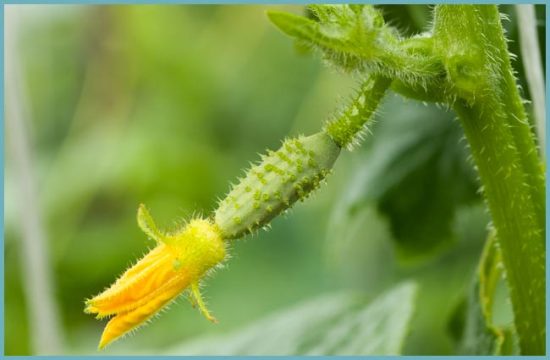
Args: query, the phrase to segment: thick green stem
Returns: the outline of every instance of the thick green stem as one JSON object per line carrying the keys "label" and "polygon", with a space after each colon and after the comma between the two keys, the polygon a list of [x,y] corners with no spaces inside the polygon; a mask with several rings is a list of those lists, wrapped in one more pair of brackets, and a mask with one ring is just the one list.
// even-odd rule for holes
{"label": "thick green stem", "polygon": [[520,159],[516,147],[506,145],[513,143],[513,138],[505,123],[497,116],[486,116],[479,107],[456,103],[455,108],[460,117],[477,166],[501,249],[513,306],[516,327],[520,340],[522,354],[544,354],[545,350],[545,249],[541,230],[537,224],[525,176],[518,165]]}
{"label": "thick green stem", "polygon": [[501,250],[514,311],[515,324],[519,337],[522,354],[541,355],[545,353],[545,235],[544,176],[531,131],[521,101],[512,71],[498,12],[496,6],[470,6],[442,5],[437,7],[434,28],[435,50],[441,54],[447,71],[449,84],[449,97],[461,120],[477,166]]}
{"label": "thick green stem", "polygon": [[516,83],[499,16],[496,6],[484,6],[479,8],[480,14],[486,28],[485,35],[492,48],[490,51],[497,55],[492,57],[495,67],[500,70],[497,84],[499,97],[494,97],[503,108],[503,115],[506,119],[514,139],[523,169],[526,175],[526,180],[534,203],[539,228],[545,230],[545,179],[542,166],[535,143],[534,134],[529,123]]}

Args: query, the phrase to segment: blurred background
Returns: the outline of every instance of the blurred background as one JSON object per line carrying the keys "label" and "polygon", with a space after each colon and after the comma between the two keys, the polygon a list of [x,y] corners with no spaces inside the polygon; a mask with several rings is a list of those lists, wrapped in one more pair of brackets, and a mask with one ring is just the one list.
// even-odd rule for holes
{"label": "blurred background", "polygon": [[[136,226],[136,210],[144,202],[164,229],[196,214],[210,214],[244,168],[266,149],[276,149],[284,137],[315,133],[326,119],[344,104],[358,84],[353,77],[326,66],[319,57],[305,53],[268,23],[265,6],[115,6],[7,5],[5,54],[6,72],[4,231],[4,350],[6,355],[51,354],[121,354],[374,353],[434,354],[456,353],[457,314],[469,289],[490,220],[476,191],[477,185],[459,125],[451,112],[390,94],[382,106],[372,133],[360,148],[342,154],[328,183],[310,199],[274,221],[270,230],[232,243],[228,266],[207,280],[204,292],[209,305],[220,324],[210,324],[183,298],[146,327],[99,353],[95,349],[105,323],[83,313],[84,300],[100,292],[153,245]],[[308,319],[325,316],[322,310],[309,315],[298,309],[315,308],[318,297],[354,293],[353,309],[375,302],[390,313],[407,302],[404,298],[393,303],[381,296],[405,281],[416,286],[400,332],[389,337],[400,340],[396,346],[371,349],[339,346],[321,350],[315,347],[322,337],[307,339]],[[418,5],[381,6],[387,21],[399,28],[404,36],[417,34],[429,28],[432,7]],[[512,5],[500,7],[511,19],[505,22],[512,52],[520,55],[516,14]],[[544,58],[545,8],[537,7],[539,43]],[[514,63],[525,98],[531,99],[520,56]],[[268,327],[286,316],[294,306],[293,322]],[[268,8],[303,13],[302,6],[272,6]],[[291,326],[296,327],[289,342],[280,341]],[[501,322],[510,322],[509,311],[503,306]],[[350,324],[347,338],[358,331]],[[335,307],[346,303],[338,297]]]}

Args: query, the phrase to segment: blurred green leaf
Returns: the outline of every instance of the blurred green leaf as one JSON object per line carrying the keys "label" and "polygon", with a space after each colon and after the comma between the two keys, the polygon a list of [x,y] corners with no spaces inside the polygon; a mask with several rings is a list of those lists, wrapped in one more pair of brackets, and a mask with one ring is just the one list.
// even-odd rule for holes
{"label": "blurred green leaf", "polygon": [[[448,320],[458,302],[464,298],[464,290],[468,289],[476,269],[483,243],[487,236],[486,230],[489,217],[481,200],[476,205],[459,207],[453,223],[453,231],[458,239],[447,249],[430,261],[414,266],[405,266],[397,261],[395,254],[395,248],[392,243],[388,220],[377,212],[374,204],[363,204],[345,217],[345,213],[339,212],[331,218],[327,232],[325,256],[329,264],[336,282],[345,286],[362,289],[369,293],[377,293],[389,283],[395,283],[403,279],[413,278],[418,285],[419,289],[413,322],[414,329],[407,338],[403,354],[428,355],[432,354],[446,355],[455,354],[458,340],[453,341],[448,335]],[[464,315],[459,320],[464,321]]]}
{"label": "blurred green leaf", "polygon": [[344,355],[394,355],[400,353],[415,306],[417,287],[415,283],[405,282],[398,285],[368,303],[356,295],[348,294],[334,294],[317,298],[259,321],[241,330],[225,335],[204,337],[168,350],[167,354],[204,355],[327,355],[333,354]]}
{"label": "blurred green leaf", "polygon": [[356,208],[352,213],[338,212],[338,215],[334,215],[330,221],[326,231],[326,258],[334,274],[338,274],[338,281],[348,286],[359,287],[369,292],[378,291],[396,280],[396,263],[390,230],[385,218],[379,214],[373,205]]}
{"label": "blurred green leaf", "polygon": [[353,5],[343,5],[312,5],[308,7],[310,12],[306,13],[306,17],[279,11],[268,11],[267,14],[271,22],[281,31],[292,38],[303,46],[307,45],[321,50],[325,57],[338,66],[346,70],[359,69],[364,66],[363,61],[372,59],[372,52],[376,45],[375,36],[377,30],[383,26],[383,19],[380,13],[371,6]]}
{"label": "blurred green leaf", "polygon": [[345,211],[351,212],[361,204],[376,203],[380,212],[389,218],[392,233],[396,241],[398,254],[402,260],[412,260],[422,257],[427,257],[435,251],[448,245],[454,237],[452,223],[456,209],[460,205],[469,203],[477,198],[476,191],[477,186],[472,167],[467,162],[467,152],[464,144],[460,143],[463,133],[458,123],[452,120],[452,114],[441,111],[433,106],[426,106],[413,102],[407,103],[406,113],[400,111],[402,108],[394,97],[384,108],[387,112],[384,119],[374,131],[372,147],[360,164],[345,194],[346,202]]}
{"label": "blurred green leaf", "polygon": [[287,35],[305,40],[309,40],[316,34],[318,25],[312,20],[301,16],[279,11],[268,11],[267,15],[270,20],[276,27]]}

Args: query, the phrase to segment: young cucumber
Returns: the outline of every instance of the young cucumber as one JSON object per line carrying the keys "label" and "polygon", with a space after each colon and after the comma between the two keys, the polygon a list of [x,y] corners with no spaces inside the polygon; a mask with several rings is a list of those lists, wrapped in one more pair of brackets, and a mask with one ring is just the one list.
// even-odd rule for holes
{"label": "young cucumber", "polygon": [[298,200],[303,200],[315,189],[319,187],[320,183],[330,172],[332,167],[340,152],[340,148],[328,134],[321,132],[310,136],[287,139],[277,151],[268,151],[268,155],[263,155],[261,163],[250,168],[247,172],[245,178],[240,181],[220,203],[214,217],[216,223],[225,239],[232,239],[239,238],[258,229],[267,224],[276,216],[290,207]]}

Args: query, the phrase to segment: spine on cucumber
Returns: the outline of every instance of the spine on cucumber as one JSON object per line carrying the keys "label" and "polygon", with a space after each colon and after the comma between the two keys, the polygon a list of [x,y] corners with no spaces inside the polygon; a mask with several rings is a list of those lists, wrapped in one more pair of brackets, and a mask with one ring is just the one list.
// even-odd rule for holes
{"label": "spine on cucumber", "polygon": [[269,223],[273,218],[289,208],[297,201],[306,199],[311,192],[319,187],[321,182],[330,172],[340,152],[340,147],[327,133],[322,132],[306,137],[300,137],[286,140],[278,151],[270,151],[262,156],[261,163],[250,168],[239,184],[235,185],[226,197],[220,203],[214,215],[214,219],[222,234],[224,239],[236,239],[253,232]]}

